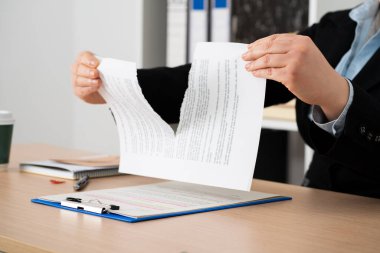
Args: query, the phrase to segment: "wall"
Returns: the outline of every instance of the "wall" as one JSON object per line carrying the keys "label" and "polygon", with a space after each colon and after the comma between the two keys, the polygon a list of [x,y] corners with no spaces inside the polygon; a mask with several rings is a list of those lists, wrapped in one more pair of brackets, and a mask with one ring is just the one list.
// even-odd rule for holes
{"label": "wall", "polygon": [[[137,62],[137,66],[142,66],[142,47],[141,49],[142,37],[141,28],[142,24],[140,16],[142,5],[141,1],[135,1],[131,0],[127,1],[119,0],[106,1],[98,0],[81,0],[76,2],[74,10],[75,24],[73,33],[74,41],[74,49],[75,55],[81,51],[88,50],[93,52],[100,56],[110,57]],[[117,131],[114,122],[106,105],[92,105],[84,103],[79,99],[75,99],[73,106],[73,117],[72,125],[73,129],[71,133],[74,138],[71,144],[75,148],[98,151],[108,153],[117,153],[119,149]]]}
{"label": "wall", "polygon": [[10,0],[0,0],[0,108],[11,110],[16,118],[14,137],[14,142],[44,142],[65,145],[71,144],[73,139],[72,132],[73,128],[72,117],[74,110],[70,84],[69,67],[74,56],[73,47],[74,39],[72,35],[74,24],[74,18],[72,10],[74,8],[73,1],[50,1],[36,0],[32,1]]}
{"label": "wall", "polygon": [[[137,62],[138,67],[163,65],[165,61],[165,38],[166,20],[165,16],[166,0],[48,0],[0,0],[0,109],[12,110],[16,119],[14,143],[40,142],[107,153],[115,153],[119,150],[115,125],[106,106],[85,104],[73,95],[70,78],[70,67],[79,51],[88,50],[95,52],[99,55]],[[160,54],[151,53],[143,54],[152,48]],[[157,31],[152,34],[143,34],[143,30]],[[151,11],[156,8],[156,12]]]}

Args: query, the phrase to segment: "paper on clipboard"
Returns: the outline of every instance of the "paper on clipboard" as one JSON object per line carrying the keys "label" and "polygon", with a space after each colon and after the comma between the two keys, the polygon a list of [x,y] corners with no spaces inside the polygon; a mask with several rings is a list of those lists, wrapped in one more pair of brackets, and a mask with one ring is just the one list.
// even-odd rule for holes
{"label": "paper on clipboard", "polygon": [[191,212],[199,212],[207,210],[211,208],[222,209],[236,205],[248,204],[256,201],[269,202],[291,199],[287,197],[282,197],[278,195],[259,192],[250,192],[235,190],[178,182],[163,182],[160,183],[101,190],[47,196],[39,197],[40,200],[59,203],[66,200],[67,197],[80,199],[83,205],[95,206],[95,203],[99,207],[103,205],[101,208],[106,208],[111,205],[118,206],[119,210],[112,210],[111,213],[120,215],[131,218],[137,219],[149,217],[155,217],[163,215],[178,214],[185,214]]}

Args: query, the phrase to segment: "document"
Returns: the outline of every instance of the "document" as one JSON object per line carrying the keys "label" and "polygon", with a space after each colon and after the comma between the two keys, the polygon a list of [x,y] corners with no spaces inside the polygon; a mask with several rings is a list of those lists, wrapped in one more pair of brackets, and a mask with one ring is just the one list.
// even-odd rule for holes
{"label": "document", "polygon": [[[189,81],[182,105],[179,125],[176,132],[153,110],[143,95],[137,79],[137,72],[135,63],[127,62],[113,59],[102,59],[99,69],[103,83],[100,92],[113,112],[116,121],[119,134],[120,150],[120,172],[179,181],[248,191],[251,186],[259,141],[265,93],[265,80],[256,78],[246,71],[241,56],[246,50],[246,44],[230,43],[199,43],[196,48],[189,77]],[[156,85],[165,85],[163,82]]]}
{"label": "document", "polygon": [[60,203],[68,198],[80,200],[81,204],[86,205],[97,205],[105,207],[114,206],[119,206],[118,210],[109,210],[111,213],[133,218],[140,218],[152,216],[165,215],[176,213],[181,214],[206,211],[213,209],[221,209],[243,205],[248,205],[285,200],[290,198],[282,197],[277,195],[258,192],[248,192],[186,183],[176,182],[165,182],[160,183],[102,190],[46,196],[40,197],[39,200]]}

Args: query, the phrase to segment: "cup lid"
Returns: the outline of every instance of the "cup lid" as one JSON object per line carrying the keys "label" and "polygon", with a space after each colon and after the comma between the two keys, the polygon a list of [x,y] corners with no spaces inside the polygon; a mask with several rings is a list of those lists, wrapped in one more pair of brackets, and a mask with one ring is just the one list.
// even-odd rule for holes
{"label": "cup lid", "polygon": [[6,125],[13,124],[14,122],[14,120],[11,112],[7,111],[4,111],[0,110],[0,125]]}

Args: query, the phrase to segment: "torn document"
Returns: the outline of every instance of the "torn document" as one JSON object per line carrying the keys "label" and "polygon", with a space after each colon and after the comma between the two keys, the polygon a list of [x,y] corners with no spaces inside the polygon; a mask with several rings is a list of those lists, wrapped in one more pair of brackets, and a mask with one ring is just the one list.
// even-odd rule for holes
{"label": "torn document", "polygon": [[[119,134],[120,150],[120,172],[214,186],[242,190],[250,190],[259,141],[265,93],[265,79],[256,78],[246,71],[241,56],[246,50],[246,44],[228,43],[199,43],[196,48],[194,58],[190,72],[188,85],[182,105],[179,125],[176,132],[153,110],[143,95],[137,79],[137,71],[134,63],[111,59],[102,59],[99,69],[103,83],[100,92],[113,112],[116,121]],[[163,82],[156,85],[165,85]]]}

